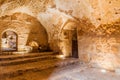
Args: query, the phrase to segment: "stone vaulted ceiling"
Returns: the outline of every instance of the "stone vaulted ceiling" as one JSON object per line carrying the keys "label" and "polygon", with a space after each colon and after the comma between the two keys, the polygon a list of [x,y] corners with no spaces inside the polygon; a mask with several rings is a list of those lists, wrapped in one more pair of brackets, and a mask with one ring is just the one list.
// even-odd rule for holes
{"label": "stone vaulted ceiling", "polygon": [[92,23],[96,26],[97,26],[104,23],[109,23],[114,21],[120,18],[120,0],[0,0],[0,16],[9,15],[16,12],[21,12],[26,13],[33,16],[37,17],[38,19],[42,19],[38,17],[40,16],[40,15],[45,13],[46,14],[59,14],[69,16],[74,18],[78,20],[79,20],[84,17],[86,17],[91,20],[91,24]]}
{"label": "stone vaulted ceiling", "polygon": [[[88,61],[91,60],[91,63],[98,63],[99,66],[108,69],[113,69],[116,67],[120,67],[120,38],[120,0],[0,0],[0,32],[4,31],[7,28],[18,29],[21,34],[19,37],[20,38],[18,42],[21,44],[19,45],[24,45],[22,41],[28,35],[28,31],[30,32],[30,36],[32,33],[33,35],[28,42],[32,39],[34,40],[38,40],[38,38],[42,39],[44,39],[40,37],[36,38],[36,34],[41,34],[39,28],[44,26],[45,30],[43,34],[45,33],[49,35],[47,36],[46,34],[45,41],[47,37],[51,49],[57,52],[62,52],[65,56],[69,56],[72,52],[71,47],[72,43],[71,42],[73,35],[72,36],[73,30],[77,27],[78,46],[80,59],[84,61]],[[22,34],[25,37],[21,37]],[[22,30],[24,30],[24,34],[23,32]],[[47,40],[45,43],[46,44]]]}

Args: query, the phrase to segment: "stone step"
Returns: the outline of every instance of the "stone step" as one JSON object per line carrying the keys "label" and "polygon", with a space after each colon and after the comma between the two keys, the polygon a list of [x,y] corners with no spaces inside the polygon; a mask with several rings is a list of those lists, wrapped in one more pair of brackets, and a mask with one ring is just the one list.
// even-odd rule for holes
{"label": "stone step", "polygon": [[50,52],[44,52],[40,53],[27,53],[23,54],[25,53],[19,54],[16,53],[15,55],[0,55],[0,61],[6,61],[4,60],[8,61],[17,59],[28,58],[36,57],[40,56],[51,55],[56,54],[58,53]]}
{"label": "stone step", "polygon": [[35,57],[37,56],[32,56],[32,59],[31,57],[29,58],[30,57],[19,58],[11,60],[7,61],[9,60],[5,61],[7,60],[3,61],[0,61],[0,66],[4,66],[15,65],[27,63],[41,61],[39,60],[44,60],[56,58],[56,55],[43,55],[45,56],[41,56]]}
{"label": "stone step", "polygon": [[6,76],[9,77],[17,76],[29,71],[37,71],[46,69],[54,67],[61,67],[74,64],[79,62],[79,60],[77,59],[69,58],[63,59],[59,59],[56,58],[52,59],[48,59],[43,61],[39,61],[30,63],[15,65],[7,66],[0,66],[0,71],[1,69],[0,73],[1,79],[2,77],[5,78]]}

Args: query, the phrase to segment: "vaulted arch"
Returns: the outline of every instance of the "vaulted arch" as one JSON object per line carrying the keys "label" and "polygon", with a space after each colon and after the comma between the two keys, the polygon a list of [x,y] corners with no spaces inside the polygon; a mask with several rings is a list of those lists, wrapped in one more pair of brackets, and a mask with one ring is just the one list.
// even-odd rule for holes
{"label": "vaulted arch", "polygon": [[[32,46],[28,44],[31,42],[34,42],[32,41],[39,43],[37,44],[42,46],[46,48],[43,49],[47,49],[48,45],[48,35],[46,30],[37,19],[32,16],[29,15],[24,13],[15,13],[11,15],[7,15],[0,18],[1,19],[0,24],[1,22],[0,29],[1,27],[0,32],[2,38],[2,32],[4,31],[11,30],[15,32],[17,32],[18,36],[18,42],[17,40],[18,47],[18,51],[19,51],[23,50],[25,46]],[[38,46],[35,48],[37,51],[38,47]]]}
{"label": "vaulted arch", "polygon": [[18,39],[18,34],[15,32],[11,30],[7,30],[3,31],[1,39],[1,48],[2,52],[11,51],[17,51],[18,47],[18,43],[17,45]]}

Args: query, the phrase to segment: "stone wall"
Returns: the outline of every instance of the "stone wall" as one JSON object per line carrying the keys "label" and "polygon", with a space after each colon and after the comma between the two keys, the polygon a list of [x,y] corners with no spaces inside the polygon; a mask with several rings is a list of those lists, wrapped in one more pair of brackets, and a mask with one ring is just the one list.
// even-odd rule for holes
{"label": "stone wall", "polygon": [[[78,27],[78,41],[79,49],[78,47],[79,51],[79,57],[82,61],[87,62],[89,62],[93,65],[91,66],[103,68],[111,70],[115,70],[113,69],[120,67],[120,23],[119,21],[114,23],[101,25],[97,28],[93,27],[94,28],[88,28],[94,26],[88,22],[87,23],[84,19],[83,21],[85,21],[79,25],[81,26]],[[80,28],[80,27],[84,27],[85,28]],[[87,25],[84,25],[85,24]]]}
{"label": "stone wall", "polygon": [[33,17],[26,14],[20,13],[15,13],[15,14],[7,16],[4,16],[0,18],[0,35],[2,38],[2,33],[8,30],[10,30],[16,32],[18,36],[18,50],[19,50],[25,46],[29,46],[30,44],[28,43],[35,41],[33,42],[37,42],[38,45],[48,46],[48,38],[47,33],[45,29],[40,23],[37,19],[33,18]]}
{"label": "stone wall", "polygon": [[[66,26],[67,23],[72,23],[68,21],[74,21],[76,23],[72,25],[72,26],[76,26],[77,21],[78,34],[79,54],[79,58],[83,61],[92,63],[97,65],[94,66],[103,67],[107,69],[114,69],[115,67],[119,67],[120,62],[119,61],[119,46],[120,42],[119,41],[120,35],[120,31],[119,26],[120,28],[120,23],[118,19],[120,18],[120,1],[118,0],[66,0],[0,0],[0,17],[1,15],[0,22],[0,35],[4,30],[9,29],[14,31],[19,34],[18,35],[19,39],[18,44],[21,45],[26,45],[30,42],[35,40],[36,41],[40,44],[48,45],[47,44],[47,40],[50,45],[51,49],[58,52],[58,51],[62,53],[66,56],[70,56],[71,54],[71,45],[72,31],[71,25],[70,25]],[[69,33],[65,36],[69,36],[69,38],[64,38],[64,31],[66,31]],[[13,13],[18,13],[17,12],[22,14],[15,14]],[[12,15],[10,16],[4,16],[6,15]],[[28,14],[30,15],[32,16],[28,16]],[[47,39],[47,35],[48,33],[48,37]],[[42,26],[43,24],[44,28]]]}
{"label": "stone wall", "polygon": [[92,15],[93,17],[94,15],[94,19],[95,18],[98,23],[99,21],[99,24],[105,24],[110,23],[117,19],[119,19],[120,15],[120,4],[119,6],[120,2],[119,0],[88,0],[91,5],[93,10]]}

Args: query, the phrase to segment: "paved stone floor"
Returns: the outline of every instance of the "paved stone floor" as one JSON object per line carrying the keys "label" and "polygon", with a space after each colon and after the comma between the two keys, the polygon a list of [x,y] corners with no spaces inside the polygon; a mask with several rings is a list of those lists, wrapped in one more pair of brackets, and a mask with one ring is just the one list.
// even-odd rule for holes
{"label": "paved stone floor", "polygon": [[3,80],[120,80],[120,75],[114,72],[106,71],[105,73],[104,69],[102,73],[101,70],[102,69],[90,68],[88,67],[84,64],[75,64],[73,65],[72,65],[64,67],[51,68],[44,70],[40,71],[36,71],[26,72],[22,74],[19,75],[19,76],[7,78],[5,79],[0,79]]}

